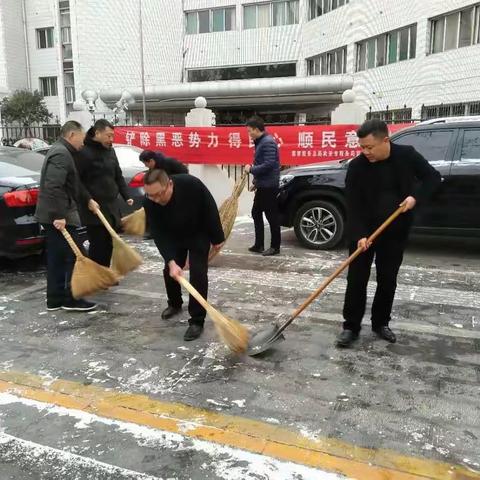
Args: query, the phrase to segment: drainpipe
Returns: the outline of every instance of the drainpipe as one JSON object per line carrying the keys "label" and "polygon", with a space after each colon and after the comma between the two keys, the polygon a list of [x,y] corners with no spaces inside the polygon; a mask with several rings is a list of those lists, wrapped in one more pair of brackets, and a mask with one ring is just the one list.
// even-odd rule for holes
{"label": "drainpipe", "polygon": [[30,91],[31,89],[31,78],[30,59],[29,50],[28,33],[27,28],[26,11],[25,0],[22,0],[22,11],[23,29],[24,33],[25,53],[26,64],[27,76],[27,86]]}

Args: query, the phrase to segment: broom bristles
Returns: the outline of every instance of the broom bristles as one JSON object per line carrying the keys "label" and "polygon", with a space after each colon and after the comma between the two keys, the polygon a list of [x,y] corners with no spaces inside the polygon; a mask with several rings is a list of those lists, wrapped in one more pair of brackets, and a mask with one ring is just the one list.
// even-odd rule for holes
{"label": "broom bristles", "polygon": [[117,237],[112,237],[113,242],[112,259],[111,263],[112,269],[122,276],[123,276],[139,267],[143,262],[142,258],[137,251]]}
{"label": "broom bristles", "polygon": [[94,294],[102,290],[104,290],[116,284],[119,280],[119,276],[111,269],[100,265],[85,256],[77,259],[73,271],[71,283],[72,296],[77,299]]}
{"label": "broom bristles", "polygon": [[235,353],[242,353],[247,350],[249,339],[249,333],[247,329],[236,320],[226,317],[212,307],[213,311],[209,313],[215,326],[217,333],[223,342],[229,349]]}
{"label": "broom bristles", "polygon": [[126,216],[121,219],[122,226],[124,233],[131,235],[142,236],[145,234],[146,226],[146,215],[143,207],[130,214]]}

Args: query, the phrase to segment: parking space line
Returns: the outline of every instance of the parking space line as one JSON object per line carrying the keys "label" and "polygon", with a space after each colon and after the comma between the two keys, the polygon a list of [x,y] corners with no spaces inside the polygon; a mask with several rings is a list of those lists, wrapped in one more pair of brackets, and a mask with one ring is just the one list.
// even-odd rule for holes
{"label": "parking space line", "polygon": [[163,402],[147,396],[105,389],[72,381],[45,379],[39,376],[21,372],[0,372],[0,391],[37,401],[96,414],[104,417],[128,422],[237,448],[275,458],[345,475],[349,478],[375,480],[480,480],[480,472],[475,472],[462,467],[426,459],[410,457],[392,451],[358,447],[338,439],[326,438],[317,440],[306,437],[300,433],[275,425],[242,417],[227,415],[178,403]]}

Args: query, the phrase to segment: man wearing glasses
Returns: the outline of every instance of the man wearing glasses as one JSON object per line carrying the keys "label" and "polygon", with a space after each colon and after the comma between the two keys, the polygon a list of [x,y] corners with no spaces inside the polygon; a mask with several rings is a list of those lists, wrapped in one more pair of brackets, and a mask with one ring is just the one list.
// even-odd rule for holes
{"label": "man wearing glasses", "polygon": [[[165,260],[164,277],[168,300],[168,306],[162,313],[162,318],[167,319],[179,314],[182,308],[181,286],[175,279],[182,275],[188,255],[190,272],[190,281],[203,297],[207,298],[208,288],[208,258],[210,249],[219,250],[222,246],[225,239],[216,203],[206,186],[196,177],[186,174],[173,175],[170,179],[164,170],[155,169],[145,173],[144,186],[147,197],[144,204],[147,220],[150,226],[151,234],[160,253]],[[194,298],[190,297],[188,309],[190,315],[189,326],[184,336],[185,341],[195,340],[202,334],[206,311]]]}

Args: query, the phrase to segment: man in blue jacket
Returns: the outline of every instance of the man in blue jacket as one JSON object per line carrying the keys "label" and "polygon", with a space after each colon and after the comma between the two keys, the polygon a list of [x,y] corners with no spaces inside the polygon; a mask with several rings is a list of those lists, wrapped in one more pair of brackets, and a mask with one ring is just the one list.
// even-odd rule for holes
{"label": "man in blue jacket", "polygon": [[[261,253],[265,256],[279,255],[281,239],[280,223],[277,198],[279,191],[280,163],[278,146],[273,137],[265,132],[265,126],[263,120],[258,117],[251,117],[246,124],[249,136],[254,141],[255,147],[254,164],[246,166],[246,171],[254,176],[254,185],[256,189],[252,211],[255,229],[255,241],[253,246],[248,250],[255,253]],[[264,228],[263,215],[264,211],[270,226],[271,236],[271,247],[264,251]]]}

